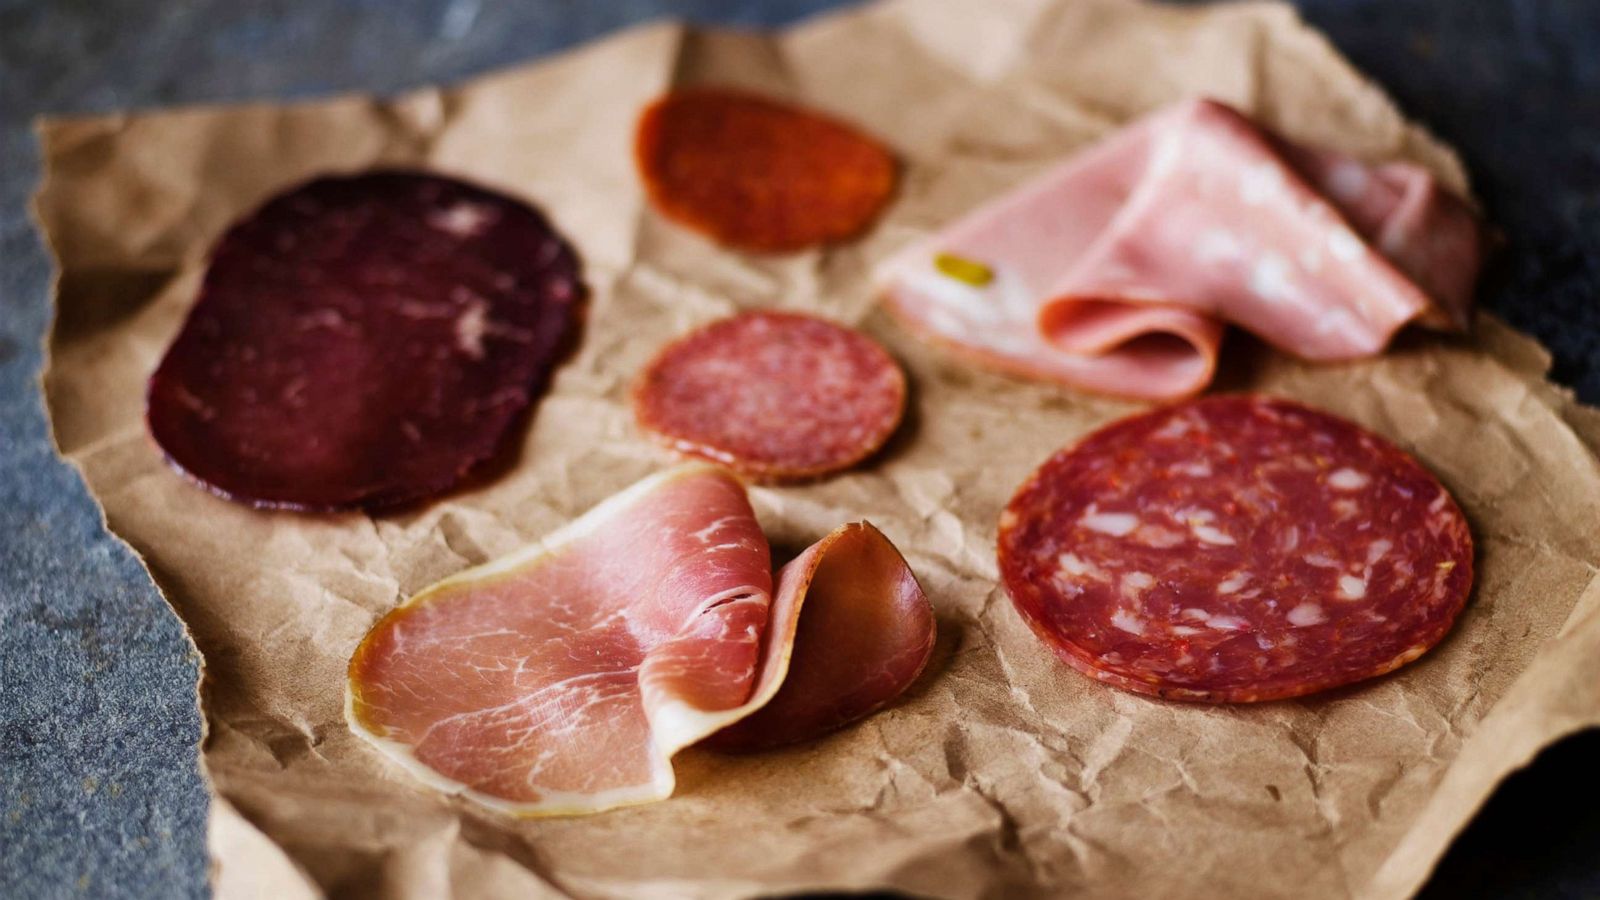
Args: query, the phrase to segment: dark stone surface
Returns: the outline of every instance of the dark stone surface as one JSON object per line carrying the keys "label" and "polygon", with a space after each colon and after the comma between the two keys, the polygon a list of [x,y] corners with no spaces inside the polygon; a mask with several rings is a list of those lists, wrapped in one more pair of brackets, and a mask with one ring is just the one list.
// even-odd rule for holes
{"label": "dark stone surface", "polygon": [[[39,169],[28,123],[33,115],[358,90],[390,92],[516,63],[652,16],[672,14],[710,22],[775,26],[832,5],[831,0],[616,0],[540,0],[512,6],[472,0],[310,0],[159,2],[155,0],[0,0],[0,479],[0,897],[185,897],[205,894],[204,792],[193,757],[200,727],[194,704],[195,660],[176,622],[127,550],[105,534],[78,477],[50,451],[38,393],[39,341],[48,319],[48,263],[24,212]],[[1485,302],[1553,348],[1557,375],[1589,402],[1600,402],[1600,2],[1580,0],[1300,0],[1307,17],[1397,97],[1405,109],[1462,150],[1490,213],[1510,241]],[[1600,778],[1594,765],[1600,732],[1565,741],[1508,782],[1452,851],[1427,891],[1429,896],[1600,897]]]}

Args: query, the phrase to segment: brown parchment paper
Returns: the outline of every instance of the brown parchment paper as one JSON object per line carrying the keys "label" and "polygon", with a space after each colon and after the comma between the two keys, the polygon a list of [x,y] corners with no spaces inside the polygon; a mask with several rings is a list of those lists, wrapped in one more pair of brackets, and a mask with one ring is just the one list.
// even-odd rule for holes
{"label": "brown parchment paper", "polygon": [[[1167,703],[1100,687],[1059,665],[1021,623],[996,585],[995,517],[1013,489],[1049,453],[1130,406],[975,371],[912,340],[875,307],[866,278],[876,259],[1141,112],[1196,92],[1231,101],[1292,136],[1375,159],[1414,158],[1465,191],[1462,167],[1283,6],[1255,4],[1179,10],[1103,0],[909,0],[862,7],[767,36],[651,24],[529,67],[384,101],[362,97],[48,121],[40,128],[48,172],[36,209],[61,268],[45,390],[60,451],[81,469],[111,528],[140,553],[204,657],[205,763],[217,793],[212,832],[219,895],[278,897],[734,896],[824,888],[886,888],[942,897],[1400,897],[1412,891],[1496,781],[1556,737],[1600,721],[1600,474],[1590,450],[1600,418],[1544,381],[1544,351],[1487,316],[1471,340],[1409,335],[1386,357],[1357,365],[1306,367],[1233,337],[1219,387],[1279,391],[1364,422],[1416,453],[1460,498],[1480,543],[1480,586],[1454,633],[1436,651],[1394,676],[1308,700],[1223,709]],[[888,343],[915,384],[910,420],[884,456],[863,469],[815,486],[752,491],[761,519],[779,545],[804,546],[843,521],[869,517],[907,554],[938,610],[942,637],[929,675],[895,708],[811,746],[743,758],[684,753],[678,797],[662,803],[579,819],[514,822],[426,792],[355,739],[340,717],[344,664],[373,619],[431,581],[520,547],[667,461],[631,427],[625,388],[636,369],[665,338],[740,307],[803,307],[856,324]],[[427,165],[536,201],[581,248],[594,298],[585,336],[500,476],[417,510],[383,516],[261,513],[211,497],[164,467],[141,422],[143,384],[191,303],[207,246],[225,225],[275,191],[314,174],[386,164]],[[907,164],[897,204],[869,238],[825,252],[756,259],[718,251],[647,210],[628,155],[634,116],[646,100],[674,84],[728,82],[808,101],[862,123],[894,144]]]}

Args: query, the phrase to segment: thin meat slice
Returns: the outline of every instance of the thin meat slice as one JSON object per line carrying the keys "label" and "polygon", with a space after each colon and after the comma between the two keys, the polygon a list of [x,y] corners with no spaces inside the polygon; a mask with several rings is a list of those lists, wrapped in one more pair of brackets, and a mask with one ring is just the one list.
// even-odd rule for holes
{"label": "thin meat slice", "polygon": [[512,427],[544,387],[577,326],[583,293],[574,252],[538,211],[515,199],[437,175],[397,171],[320,178],[280,194],[228,230],[214,248],[196,303],[148,384],[147,417],[151,433],[174,466],[221,495],[260,506],[322,510],[395,505],[440,493],[501,447]]}
{"label": "thin meat slice", "polygon": [[[1080,330],[1059,327],[1051,334],[1040,328],[1040,310],[1064,275],[1092,246],[1137,184],[1157,121],[1145,120],[1073,157],[1060,167],[983,206],[887,261],[875,274],[890,310],[914,331],[988,367],[1023,377],[1053,381],[1095,392],[1150,400],[1199,392],[1211,381],[1224,328],[1215,318],[1181,307],[1112,302],[1080,309]],[[1056,343],[1065,337],[1071,350]]]}
{"label": "thin meat slice", "polygon": [[1359,426],[1287,400],[1256,396],[1218,396],[1118,420],[1050,459],[1019,489],[1001,518],[998,552],[1003,585],[1026,622],[1064,661],[1091,677],[1125,689],[1177,700],[1247,702],[1299,696],[1387,673],[1419,657],[1444,637],[1466,602],[1473,580],[1473,543],[1465,518],[1444,487],[1410,456]]}
{"label": "thin meat slice", "polygon": [[1400,162],[1373,167],[1332,152],[1291,145],[1220,103],[1197,99],[1145,118],[890,260],[879,275],[890,308],[915,329],[1005,370],[1100,392],[1157,400],[1201,390],[1211,379],[1224,321],[1237,324],[1290,353],[1312,360],[1348,359],[1379,353],[1401,326],[1414,321],[1438,327],[1464,327],[1483,251],[1482,229],[1465,204],[1441,189],[1424,169]]}
{"label": "thin meat slice", "polygon": [[1432,328],[1463,331],[1469,328],[1476,282],[1489,240],[1481,224],[1460,200],[1447,192],[1427,170],[1415,165],[1395,162],[1370,167],[1339,154],[1277,141],[1275,146],[1305,179],[1329,197],[1355,229],[1433,301],[1418,321]]}
{"label": "thin meat slice", "polygon": [[[798,604],[791,608],[796,621],[784,626],[784,634],[793,629],[793,644],[769,645],[764,670],[775,672],[780,664],[786,671],[779,688],[764,706],[709,738],[706,744],[720,750],[751,751],[804,741],[867,716],[900,695],[922,672],[932,652],[935,634],[928,602],[910,569],[895,547],[869,522],[843,525],[784,567],[778,575],[778,596],[805,596],[804,617]],[[786,664],[775,658],[786,651]]]}
{"label": "thin meat slice", "polygon": [[799,314],[764,311],[746,313],[711,323],[667,345],[641,373],[632,398],[639,427],[672,449],[724,464],[749,477],[766,482],[813,478],[849,468],[876,452],[893,433],[903,414],[906,392],[905,375],[886,350],[865,335],[826,320]]}
{"label": "thin meat slice", "polygon": [[796,665],[861,667],[861,658],[795,650],[797,630],[814,615],[828,628],[851,629],[842,642],[877,658],[878,678],[859,684],[838,676],[809,676],[782,693],[793,713],[740,733],[754,746],[812,738],[866,714],[897,696],[922,670],[932,643],[932,612],[909,570],[884,537],[869,525],[846,526],[807,551],[773,580],[768,547],[739,481],[714,466],[691,465],[646,478],[525,551],[436,583],[381,619],[355,651],[350,665],[346,715],[354,731],[428,784],[501,811],[530,816],[578,814],[666,798],[675,788],[671,757],[679,750],[741,720],[773,700]]}
{"label": "thin meat slice", "polygon": [[[1326,167],[1309,172],[1327,178],[1328,184],[1312,184],[1279,152],[1276,141],[1235,110],[1215,102],[1199,101],[1176,108],[1154,131],[1140,179],[1095,242],[1054,287],[1040,315],[1040,328],[1072,349],[1062,325],[1078,303],[1130,302],[1179,305],[1237,324],[1285,351],[1312,360],[1350,359],[1379,353],[1399,328],[1440,306],[1386,256],[1377,241],[1399,205],[1378,203],[1342,183],[1344,167],[1382,181],[1369,167],[1324,151],[1317,154]],[[1349,220],[1339,206],[1341,195],[1364,215]],[[1476,250],[1469,257],[1440,264],[1476,268]],[[1390,168],[1416,171],[1427,183],[1433,180],[1419,168],[1396,164]],[[1459,217],[1472,225],[1471,215],[1457,202]],[[1367,225],[1369,233],[1359,234],[1352,225]]]}
{"label": "thin meat slice", "polygon": [[666,93],[643,112],[637,128],[635,157],[650,200],[664,215],[728,247],[757,252],[792,251],[854,237],[872,223],[892,195],[896,180],[896,164],[890,151],[875,139],[849,125],[815,111],[733,89],[702,86]]}

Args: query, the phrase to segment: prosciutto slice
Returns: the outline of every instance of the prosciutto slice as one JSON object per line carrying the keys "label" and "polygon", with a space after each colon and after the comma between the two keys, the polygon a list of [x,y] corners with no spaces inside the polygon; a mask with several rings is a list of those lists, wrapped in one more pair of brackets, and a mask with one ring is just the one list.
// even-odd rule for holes
{"label": "prosciutto slice", "polygon": [[843,526],[772,576],[769,548],[739,481],[715,466],[691,465],[648,477],[526,550],[436,583],[381,619],[356,649],[348,672],[347,717],[354,731],[426,783],[504,812],[533,816],[581,814],[666,798],[674,789],[672,755],[739,722],[720,744],[727,749],[755,749],[817,737],[872,712],[897,696],[921,674],[933,647],[932,609],[903,559],[882,534],[866,522]]}
{"label": "prosciutto slice", "polygon": [[1237,324],[1289,353],[1311,360],[1345,360],[1379,353],[1402,326],[1414,321],[1437,328],[1465,328],[1484,246],[1480,225],[1464,203],[1439,187],[1429,172],[1408,163],[1369,165],[1330,151],[1291,145],[1218,101],[1192,100],[1145,118],[891,259],[879,272],[888,305],[914,329],[1003,370],[1100,392],[1155,400],[1199,391],[1211,381],[1225,323]]}

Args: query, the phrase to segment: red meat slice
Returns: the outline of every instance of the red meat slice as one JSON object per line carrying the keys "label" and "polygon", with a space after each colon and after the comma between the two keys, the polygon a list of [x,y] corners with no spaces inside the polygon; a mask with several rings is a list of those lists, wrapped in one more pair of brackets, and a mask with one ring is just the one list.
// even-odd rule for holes
{"label": "red meat slice", "polygon": [[726,88],[700,87],[673,91],[654,102],[639,118],[635,149],[636,161],[652,204],[665,215],[731,248],[759,252],[792,251],[853,237],[871,224],[893,193],[897,169],[891,152],[876,140],[849,125],[809,109]]}
{"label": "red meat slice", "polygon": [[739,481],[723,470],[698,463],[646,478],[524,551],[436,583],[381,619],[356,649],[349,668],[347,718],[354,731],[428,784],[505,812],[531,816],[579,814],[666,798],[675,788],[671,757],[679,750],[740,721],[724,746],[747,750],[813,738],[867,715],[899,695],[922,672],[934,644],[933,612],[909,568],[883,535],[866,523],[842,526],[780,571],[774,584],[767,545]]}
{"label": "red meat slice", "polygon": [[911,570],[894,546],[871,524],[862,522],[841,526],[783,568],[778,577],[777,594],[807,596],[803,617],[794,606],[793,643],[786,674],[776,694],[761,708],[709,738],[706,744],[721,750],[749,751],[795,743],[825,734],[876,711],[903,692],[927,664],[935,636],[930,607]]}
{"label": "red meat slice", "polygon": [[254,505],[315,510],[388,506],[438,494],[500,448],[513,424],[542,390],[575,331],[583,292],[575,254],[540,213],[518,200],[439,176],[407,172],[380,172],[315,180],[278,196],[228,230],[215,247],[194,308],[149,383],[147,417],[152,435],[175,466],[219,494]]}
{"label": "red meat slice", "polygon": [[724,464],[749,477],[768,482],[812,478],[846,469],[876,452],[895,430],[904,410],[906,384],[902,370],[880,345],[858,332],[818,318],[790,313],[752,312],[715,322],[669,344],[644,370],[634,390],[635,419],[646,432],[676,450]]}
{"label": "red meat slice", "polygon": [[1289,401],[1256,396],[1220,396],[1159,409],[1115,422],[1047,461],[1019,490],[1000,519],[999,562],[1004,586],[1027,623],[1071,666],[1110,685],[1171,699],[1245,703],[1298,696],[1380,675],[1416,659],[1443,638],[1466,602],[1473,580],[1473,544],[1465,518],[1444,487],[1405,452],[1354,424]]}

